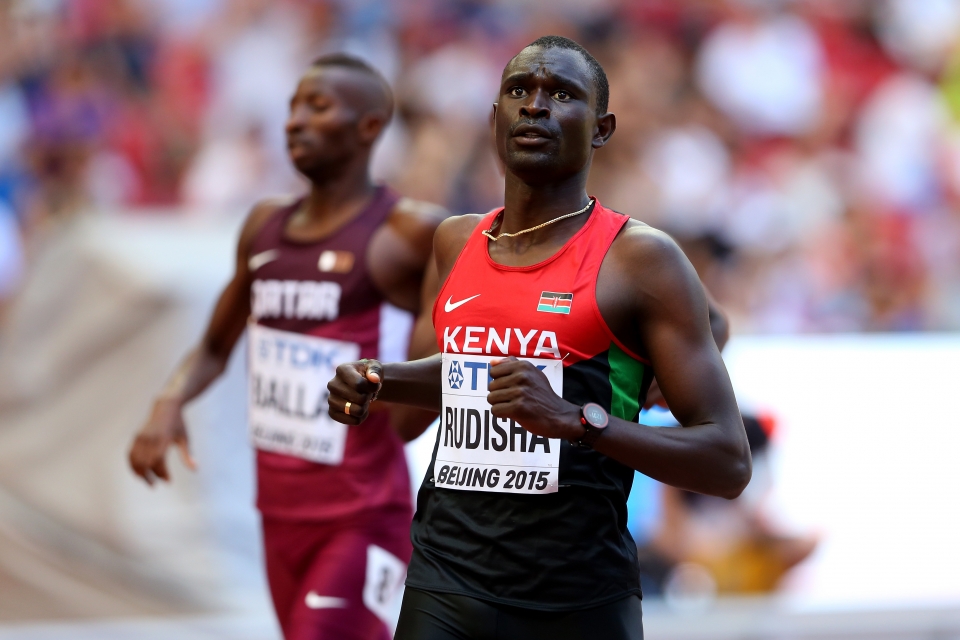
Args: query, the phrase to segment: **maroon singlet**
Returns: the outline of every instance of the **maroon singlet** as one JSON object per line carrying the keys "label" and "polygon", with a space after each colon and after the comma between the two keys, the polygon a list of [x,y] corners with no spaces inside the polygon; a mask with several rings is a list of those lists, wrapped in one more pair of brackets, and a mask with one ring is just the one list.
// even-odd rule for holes
{"label": "maroon singlet", "polygon": [[[389,318],[386,301],[371,279],[367,262],[367,250],[371,237],[386,219],[399,197],[387,188],[380,187],[363,213],[326,238],[313,242],[294,241],[285,235],[286,224],[302,201],[278,210],[265,224],[253,241],[249,252],[254,280],[250,298],[254,322],[265,327],[359,344],[361,358],[381,358],[386,338],[382,327]],[[291,519],[330,520],[352,516],[371,509],[411,509],[408,473],[401,440],[390,426],[388,412],[372,413],[362,425],[349,427],[342,463],[332,466],[262,450],[257,450],[258,508],[265,517]],[[297,304],[302,291],[316,298],[309,304]]]}

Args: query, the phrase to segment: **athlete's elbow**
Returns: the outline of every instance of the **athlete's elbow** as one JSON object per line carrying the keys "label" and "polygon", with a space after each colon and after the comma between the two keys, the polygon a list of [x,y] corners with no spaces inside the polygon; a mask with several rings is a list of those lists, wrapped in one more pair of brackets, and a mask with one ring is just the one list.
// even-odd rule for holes
{"label": "athlete's elbow", "polygon": [[227,368],[232,350],[232,344],[228,345],[225,341],[218,340],[204,339],[196,350],[195,355],[200,366],[207,371],[211,372],[215,376],[221,375]]}
{"label": "athlete's elbow", "polygon": [[749,483],[752,477],[752,460],[748,450],[746,453],[728,462],[724,482],[717,495],[728,500],[733,500],[740,496]]}

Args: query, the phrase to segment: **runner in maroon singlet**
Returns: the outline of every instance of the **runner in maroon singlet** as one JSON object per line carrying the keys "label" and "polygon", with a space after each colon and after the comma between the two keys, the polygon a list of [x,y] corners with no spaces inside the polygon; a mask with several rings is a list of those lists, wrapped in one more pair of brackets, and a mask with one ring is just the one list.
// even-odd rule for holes
{"label": "runner in maroon singlet", "polygon": [[[423,411],[380,407],[361,428],[348,428],[328,418],[326,383],[339,363],[360,358],[404,358],[411,327],[410,315],[421,308],[421,284],[428,269],[434,230],[446,214],[438,207],[402,198],[387,188],[371,185],[368,175],[371,148],[391,116],[392,98],[383,77],[360,60],[340,54],[319,58],[303,77],[292,100],[286,129],[290,156],[299,171],[312,182],[309,194],[290,203],[263,202],[254,207],[240,236],[235,276],[222,294],[200,345],[187,357],[155,403],[151,417],[138,434],[130,452],[131,467],[148,482],[170,479],[164,456],[171,443],[179,447],[187,465],[193,468],[181,409],[222,373],[238,337],[249,328],[249,427],[257,452],[258,507],[262,515],[267,574],[277,614],[287,640],[322,638],[386,638],[388,621],[410,557],[409,527],[412,511],[402,434],[418,434],[433,415]],[[436,351],[428,317],[414,327],[408,355],[416,358]]]}

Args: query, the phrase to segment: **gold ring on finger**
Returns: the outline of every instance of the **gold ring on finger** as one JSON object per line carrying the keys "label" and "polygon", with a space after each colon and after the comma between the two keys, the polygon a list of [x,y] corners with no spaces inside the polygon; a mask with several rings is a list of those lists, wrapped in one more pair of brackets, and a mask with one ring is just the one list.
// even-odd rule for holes
{"label": "gold ring on finger", "polygon": [[345,404],[344,409],[344,413],[349,416],[350,414],[350,408],[352,403],[348,401]]}

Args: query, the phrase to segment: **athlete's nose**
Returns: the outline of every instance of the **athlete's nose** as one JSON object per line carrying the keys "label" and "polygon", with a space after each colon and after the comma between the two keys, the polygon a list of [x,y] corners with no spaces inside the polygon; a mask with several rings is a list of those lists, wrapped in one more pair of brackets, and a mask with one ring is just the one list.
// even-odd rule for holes
{"label": "athlete's nose", "polygon": [[285,129],[287,133],[292,133],[300,130],[304,126],[306,117],[305,114],[306,110],[294,104],[291,108],[285,124]]}
{"label": "athlete's nose", "polygon": [[549,96],[545,91],[536,90],[531,93],[528,100],[520,106],[520,115],[535,118],[548,118],[551,112],[549,105]]}

